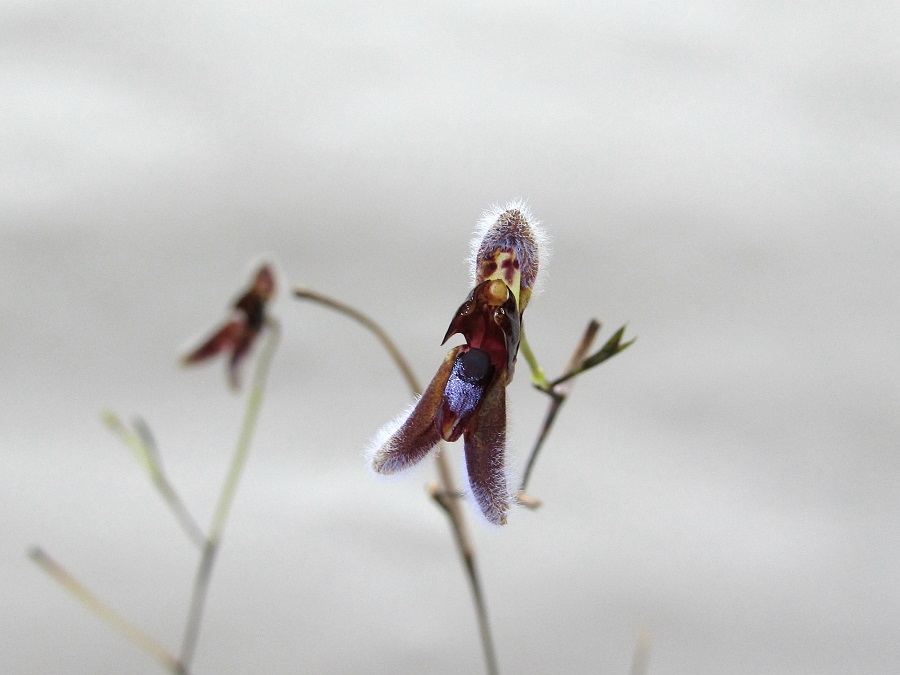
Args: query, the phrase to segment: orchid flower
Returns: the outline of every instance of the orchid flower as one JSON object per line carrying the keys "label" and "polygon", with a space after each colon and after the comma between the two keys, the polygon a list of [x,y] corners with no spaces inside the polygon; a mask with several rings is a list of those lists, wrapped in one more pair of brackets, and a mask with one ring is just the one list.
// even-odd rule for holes
{"label": "orchid flower", "polygon": [[431,382],[399,427],[389,424],[375,440],[372,464],[375,472],[393,474],[419,461],[441,440],[452,442],[463,436],[467,472],[472,494],[486,520],[498,525],[505,524],[510,501],[505,470],[506,410],[505,388],[512,379],[521,336],[521,314],[531,295],[537,274],[541,237],[524,206],[516,203],[490,213],[483,218],[473,246],[473,275],[475,286],[450,323],[443,342],[460,333],[467,342],[450,350]]}
{"label": "orchid flower", "polygon": [[264,264],[258,271],[249,289],[234,302],[232,315],[227,322],[197,348],[183,357],[182,364],[189,365],[208,360],[222,353],[230,353],[228,365],[229,379],[232,388],[238,389],[240,384],[239,372],[241,364],[266,324],[266,305],[273,295],[275,288],[274,276],[269,266]]}

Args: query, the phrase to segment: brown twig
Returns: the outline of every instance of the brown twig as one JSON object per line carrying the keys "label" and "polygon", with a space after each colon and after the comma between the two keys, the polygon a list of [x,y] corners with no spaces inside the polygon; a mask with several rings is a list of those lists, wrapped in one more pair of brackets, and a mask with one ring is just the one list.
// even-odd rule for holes
{"label": "brown twig", "polygon": [[[477,566],[474,548],[468,531],[450,466],[443,451],[441,447],[435,456],[438,472],[438,486],[430,490],[432,498],[448,514],[458,551],[469,580],[476,611],[487,670],[490,675],[496,675],[498,670],[485,599]],[[421,394],[422,390],[413,372],[394,342],[380,326],[360,311],[344,303],[313,290],[297,287],[294,291],[296,297],[314,301],[346,315],[355,320],[373,333],[385,348],[402,374],[414,396]]]}
{"label": "brown twig", "polygon": [[566,377],[569,373],[575,373],[582,364],[601,327],[601,323],[592,318],[566,367],[563,375],[556,384],[548,383],[546,387],[537,387],[552,397],[547,412],[526,465],[519,491],[518,499],[522,504],[531,508],[535,508],[540,505],[539,501],[528,495],[525,491],[537,457],[562,405],[571,391],[573,380]]}

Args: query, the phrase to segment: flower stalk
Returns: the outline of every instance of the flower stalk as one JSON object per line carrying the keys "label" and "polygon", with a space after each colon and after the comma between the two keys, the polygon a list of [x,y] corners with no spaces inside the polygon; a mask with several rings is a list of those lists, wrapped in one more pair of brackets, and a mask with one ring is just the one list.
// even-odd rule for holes
{"label": "flower stalk", "polygon": [[587,355],[602,325],[596,319],[591,319],[562,374],[550,382],[533,354],[524,336],[522,338],[522,349],[532,373],[532,382],[535,388],[548,395],[551,400],[527,462],[519,488],[517,498],[520,503],[530,508],[537,508],[541,502],[527,493],[526,488],[537,458],[563,404],[571,392],[575,377],[590,369],[595,367],[629,347],[637,338],[633,338],[625,343],[621,342],[626,326],[622,326],[598,351],[591,355]]}
{"label": "flower stalk", "polygon": [[265,322],[268,337],[258,357],[240,432],[227,475],[222,487],[196,575],[180,653],[180,661],[188,668],[193,659],[213,567],[219,551],[225,526],[246,462],[260,410],[270,365],[280,338],[280,326],[274,318],[268,317]]}

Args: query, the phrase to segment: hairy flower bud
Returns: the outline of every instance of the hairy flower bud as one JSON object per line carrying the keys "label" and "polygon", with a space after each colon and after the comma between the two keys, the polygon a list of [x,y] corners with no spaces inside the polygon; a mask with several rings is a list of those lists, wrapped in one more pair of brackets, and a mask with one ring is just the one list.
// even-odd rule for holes
{"label": "hairy flower bud", "polygon": [[520,312],[525,309],[538,279],[539,264],[547,258],[546,237],[537,222],[522,201],[514,201],[503,207],[496,207],[484,213],[477,226],[471,247],[472,281],[476,285],[488,279],[498,279],[504,281],[516,297]]}

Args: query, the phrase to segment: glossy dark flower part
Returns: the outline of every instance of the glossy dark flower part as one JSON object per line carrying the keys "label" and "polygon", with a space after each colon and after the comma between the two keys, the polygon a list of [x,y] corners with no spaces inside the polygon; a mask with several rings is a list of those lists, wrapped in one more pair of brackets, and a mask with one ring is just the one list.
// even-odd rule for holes
{"label": "glossy dark flower part", "polygon": [[239,370],[241,364],[264,327],[266,320],[266,305],[273,295],[275,288],[274,276],[268,264],[258,270],[251,287],[235,301],[231,318],[210,337],[197,348],[183,357],[182,362],[186,365],[202,362],[224,353],[230,354],[228,364],[230,385],[236,389],[240,387]]}
{"label": "glossy dark flower part", "polygon": [[477,285],[457,312],[443,341],[456,334],[462,334],[467,342],[450,350],[433,379],[401,426],[376,448],[373,457],[373,468],[380,473],[393,474],[421,460],[442,439],[451,443],[463,435],[467,470],[472,493],[484,516],[493,524],[505,524],[510,499],[504,469],[506,422],[505,386],[512,379],[521,330],[519,313],[515,296],[503,280],[489,279]]}

